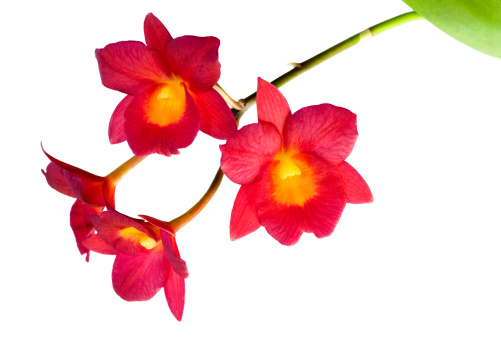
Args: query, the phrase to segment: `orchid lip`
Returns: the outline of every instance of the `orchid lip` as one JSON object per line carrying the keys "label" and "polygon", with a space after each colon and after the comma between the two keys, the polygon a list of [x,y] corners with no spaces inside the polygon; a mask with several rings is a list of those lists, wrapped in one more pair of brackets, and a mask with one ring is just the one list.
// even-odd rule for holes
{"label": "orchid lip", "polygon": [[301,169],[294,162],[291,157],[291,152],[284,150],[274,158],[279,161],[278,171],[278,176],[283,180],[296,175],[301,175]]}
{"label": "orchid lip", "polygon": [[179,122],[186,110],[186,99],[185,88],[182,82],[178,78],[173,78],[173,80],[162,85],[163,87],[150,98],[147,111],[147,121],[152,124],[162,127]]}
{"label": "orchid lip", "polygon": [[273,187],[273,197],[278,204],[289,206],[303,206],[306,202],[314,197],[317,193],[317,183],[314,169],[307,162],[298,152],[292,149],[283,150],[273,157],[277,163],[270,169]]}
{"label": "orchid lip", "polygon": [[120,236],[126,239],[127,239],[135,241],[148,250],[150,250],[154,248],[159,242],[156,241],[145,233],[140,231],[133,227],[128,227],[121,230],[120,231]]}

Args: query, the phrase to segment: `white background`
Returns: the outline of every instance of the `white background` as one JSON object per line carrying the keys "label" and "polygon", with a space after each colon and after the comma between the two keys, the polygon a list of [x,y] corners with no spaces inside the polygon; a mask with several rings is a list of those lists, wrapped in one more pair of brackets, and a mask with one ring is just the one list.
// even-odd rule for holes
{"label": "white background", "polygon": [[[306,234],[295,247],[283,247],[262,229],[236,242],[229,241],[229,216],[238,187],[225,178],[218,193],[204,211],[178,234],[178,245],[191,273],[186,283],[186,303],[183,321],[179,324],[170,313],[162,290],[151,302],[127,303],[114,294],[111,283],[112,256],[92,254],[89,264],[78,253],[69,224],[69,212],[73,200],[50,189],[40,171],[49,162],[40,149],[40,141],[53,156],[102,176],[132,156],[127,144],[110,146],[107,136],[108,121],[122,94],[102,87],[93,50],[120,40],[143,40],[143,18],[150,11],[160,18],[174,37],[187,34],[219,37],[222,75],[219,83],[235,98],[243,98],[255,90],[258,76],[270,81],[288,70],[287,62],[299,62],[372,25],[410,10],[399,0],[305,1],[161,1],[26,1],[0,5],[1,63],[2,234],[0,241],[1,280],[0,285],[0,341],[5,342],[415,342],[501,342],[501,234],[500,99],[501,61],[468,48],[424,21],[413,22],[384,33],[320,65],[281,88],[293,111],[305,106],[327,102],[348,108],[357,114],[360,137],[348,161],[362,174],[374,193],[374,204],[348,205],[333,235],[321,240]],[[191,207],[206,190],[218,166],[220,142],[200,133],[193,144],[176,157],[150,156],[117,186],[117,209],[130,215],[147,214],[169,221]],[[257,121],[255,108],[244,116],[243,124]]]}

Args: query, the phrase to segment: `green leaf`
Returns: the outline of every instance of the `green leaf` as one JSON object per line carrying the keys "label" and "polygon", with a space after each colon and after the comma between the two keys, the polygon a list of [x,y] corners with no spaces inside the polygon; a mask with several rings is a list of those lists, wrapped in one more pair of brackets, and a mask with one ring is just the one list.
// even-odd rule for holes
{"label": "green leaf", "polygon": [[440,29],[456,39],[469,46],[494,57],[501,58],[501,0],[402,0],[415,11]]}

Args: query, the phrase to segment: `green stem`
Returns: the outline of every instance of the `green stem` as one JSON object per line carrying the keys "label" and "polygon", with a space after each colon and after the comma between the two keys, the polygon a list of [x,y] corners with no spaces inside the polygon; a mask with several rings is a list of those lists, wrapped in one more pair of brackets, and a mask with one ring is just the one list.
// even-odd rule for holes
{"label": "green stem", "polygon": [[[303,73],[347,49],[365,41],[378,34],[408,22],[422,18],[417,12],[408,12],[375,25],[339,43],[320,53],[301,63],[297,63],[293,69],[270,82],[278,88],[279,88]],[[255,92],[246,98],[240,101],[245,105],[243,109],[239,111],[234,111],[235,117],[238,121],[246,111],[249,108],[256,102],[256,92]]]}
{"label": "green stem", "polygon": [[[293,69],[274,80],[272,84],[278,88],[305,72],[321,63],[345,50],[362,42],[378,34],[407,22],[423,18],[415,12],[409,12],[390,19],[369,28],[357,34],[301,63],[295,65]],[[182,215],[169,222],[169,224],[173,227],[175,232],[185,225],[200,213],[202,209],[206,206],[216,192],[222,180],[223,174],[220,167],[212,183],[207,191],[203,196],[192,208]],[[256,93],[254,93],[239,102],[244,103],[241,110],[233,109],[234,116],[238,123],[243,114],[256,102]]]}

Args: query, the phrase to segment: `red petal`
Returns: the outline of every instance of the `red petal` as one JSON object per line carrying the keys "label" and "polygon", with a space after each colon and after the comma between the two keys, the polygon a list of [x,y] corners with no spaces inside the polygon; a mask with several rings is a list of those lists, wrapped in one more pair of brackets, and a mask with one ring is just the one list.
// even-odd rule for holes
{"label": "red petal", "polygon": [[237,131],[237,124],[232,112],[222,97],[214,89],[210,89],[209,91],[201,93],[193,93],[192,96],[200,112],[201,118],[200,130],[205,133],[217,139],[227,140],[231,134]]}
{"label": "red petal", "polygon": [[125,300],[130,301],[143,301],[151,299],[164,285],[166,280],[169,267],[160,244],[157,247],[142,255],[130,255],[122,253],[117,254],[113,267],[112,276],[113,288],[118,295]]}
{"label": "red petal", "polygon": [[95,207],[87,206],[77,199],[73,205],[70,212],[70,225],[73,231],[76,240],[77,246],[81,254],[82,255],[87,254],[86,260],[89,261],[89,249],[82,244],[84,241],[95,234],[95,230],[93,225],[90,219],[90,214],[99,214],[104,209],[101,207],[97,208]]}
{"label": "red petal", "polygon": [[[144,226],[145,220],[128,216],[120,212],[119,212],[114,208],[107,208],[107,212],[110,212],[115,213],[119,215],[127,218],[130,220],[135,221],[135,222],[140,224]],[[150,233],[151,235],[151,232]]]}
{"label": "red petal", "polygon": [[258,77],[258,83],[256,104],[259,122],[269,122],[276,126],[282,136],[285,120],[291,115],[291,111],[286,100],[280,91],[270,83]]}
{"label": "red petal", "polygon": [[97,207],[102,207],[106,206],[106,202],[103,195],[103,181],[99,182],[75,175],[66,170],[62,170],[65,176],[67,184],[71,187],[72,191],[77,199],[78,199],[87,205]]}
{"label": "red petal", "polygon": [[261,226],[257,218],[256,201],[257,196],[260,184],[260,180],[256,182],[241,186],[236,197],[231,214],[230,227],[230,239],[233,241],[245,236],[257,230]]}
{"label": "red petal", "polygon": [[179,76],[182,80],[188,83],[188,87],[190,91],[199,92],[203,92],[207,91],[213,87],[219,79],[220,75],[220,65],[218,58],[219,39],[212,37],[181,36],[172,40],[167,44],[166,54],[169,65],[174,73]]}
{"label": "red petal", "polygon": [[92,251],[97,253],[109,255],[115,255],[119,253],[120,252],[108,244],[97,234],[91,236],[83,242],[83,246]]}
{"label": "red petal", "polygon": [[146,15],[144,23],[144,29],[145,41],[148,48],[156,50],[163,55],[167,44],[172,38],[172,37],[166,28],[158,18],[151,13]]}
{"label": "red petal", "polygon": [[343,185],[346,195],[348,203],[356,204],[367,203],[373,202],[373,196],[368,185],[362,177],[351,165],[346,162],[342,162],[337,166],[335,170]]}
{"label": "red petal", "polygon": [[186,109],[179,121],[165,126],[161,126],[148,122],[147,118],[149,105],[151,97],[158,93],[161,88],[165,86],[164,84],[155,84],[146,88],[135,96],[128,107],[125,113],[125,124],[124,126],[128,144],[135,155],[140,156],[144,156],[155,153],[161,154],[167,156],[179,153],[178,149],[187,147],[193,142],[200,128],[200,114],[189,92],[185,88],[186,102]]}
{"label": "red petal", "polygon": [[164,231],[165,231],[171,234],[171,235],[175,235],[175,233],[173,229],[169,223],[147,215],[137,215],[140,217],[148,221],[148,222]]}
{"label": "red petal", "polygon": [[46,173],[42,168],[42,172],[46,178],[46,180],[50,187],[63,194],[71,197],[75,198],[74,193],[71,188],[66,181],[64,174],[63,169],[51,161],[46,168]]}
{"label": "red petal", "polygon": [[117,144],[125,141],[126,139],[124,128],[124,120],[125,122],[124,114],[126,109],[129,105],[133,98],[133,96],[127,95],[117,106],[114,111],[111,117],[108,130],[109,138],[111,144]]}
{"label": "red petal", "polygon": [[102,49],[96,49],[95,54],[97,59],[102,82],[104,86],[128,94],[133,95],[145,87],[154,83],[160,82],[169,77],[170,74],[161,58],[160,52],[148,49],[144,43],[135,41],[124,41],[110,44]]}
{"label": "red petal", "polygon": [[265,171],[258,194],[256,203],[258,220],[270,235],[282,244],[291,245],[296,244],[303,232],[312,232],[319,238],[329,236],[333,231],[341,215],[346,203],[346,199],[342,184],[330,165],[311,155],[296,155],[296,158],[306,162],[314,172],[315,182],[317,186],[315,195],[301,206],[295,205],[280,204],[275,200],[271,172],[272,166]]}
{"label": "red petal", "polygon": [[181,260],[179,252],[174,236],[162,230],[161,232],[162,241],[166,257],[171,265],[174,271],[180,276],[186,279],[189,275],[186,263],[182,258]]}
{"label": "red petal", "polygon": [[171,270],[164,286],[164,290],[167,302],[170,309],[175,318],[181,322],[184,309],[185,297],[185,282],[184,278],[175,273]]}
{"label": "red petal", "polygon": [[90,218],[97,232],[105,242],[122,253],[134,255],[149,253],[150,251],[143,246],[139,240],[135,236],[131,237],[123,232],[124,229],[132,228],[140,232],[154,240],[154,238],[147,229],[137,222],[126,217],[116,212],[105,211],[99,215],[91,215]]}
{"label": "red petal", "polygon": [[348,157],[352,150],[358,136],[356,124],[356,115],[346,109],[328,104],[321,104],[319,105],[305,107],[299,110],[290,117],[285,125],[284,134],[284,146],[306,153],[312,153],[325,159],[335,165],[340,163]]}
{"label": "red petal", "polygon": [[[91,206],[100,207],[104,207],[106,204],[103,195],[102,189],[103,183],[106,179],[102,177],[92,174],[86,171],[61,161],[48,154],[42,147],[43,151],[49,159],[61,169],[53,168],[48,175],[45,173],[49,183],[52,187],[66,195],[77,198],[84,203]],[[62,182],[61,176],[63,176],[67,187],[64,186]]]}
{"label": "red petal", "polygon": [[281,148],[281,138],[278,131],[273,125],[266,123],[258,123],[245,126],[231,136],[225,144],[219,147],[222,152],[221,163],[221,167],[225,175],[234,182],[240,184],[249,184],[259,179],[263,171],[272,160],[275,155]]}
{"label": "red petal", "polygon": [[44,150],[42,145],[42,149],[44,153],[49,159],[49,160],[57,165],[73,174],[77,175],[78,177],[87,179],[98,182],[104,182],[105,177],[101,177],[90,173],[86,171],[66,163],[55,158],[49,154]]}
{"label": "red petal", "polygon": [[107,178],[103,184],[102,189],[103,196],[106,206],[108,210],[116,208],[115,207],[115,194],[117,183],[113,181],[110,182]]}

